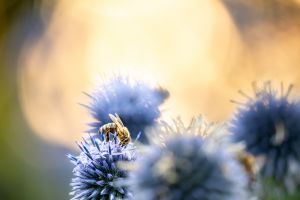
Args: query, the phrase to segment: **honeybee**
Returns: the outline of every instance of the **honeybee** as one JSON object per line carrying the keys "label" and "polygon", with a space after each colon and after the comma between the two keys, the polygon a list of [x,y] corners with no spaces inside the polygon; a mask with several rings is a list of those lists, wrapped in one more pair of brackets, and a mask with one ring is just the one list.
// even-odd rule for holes
{"label": "honeybee", "polygon": [[124,125],[122,121],[118,115],[116,113],[115,116],[109,113],[109,116],[112,121],[112,123],[108,123],[100,127],[98,133],[100,134],[104,134],[105,136],[106,141],[108,142],[110,138],[110,133],[116,133],[116,135],[118,139],[121,146],[126,146],[131,140],[130,132],[129,131]]}

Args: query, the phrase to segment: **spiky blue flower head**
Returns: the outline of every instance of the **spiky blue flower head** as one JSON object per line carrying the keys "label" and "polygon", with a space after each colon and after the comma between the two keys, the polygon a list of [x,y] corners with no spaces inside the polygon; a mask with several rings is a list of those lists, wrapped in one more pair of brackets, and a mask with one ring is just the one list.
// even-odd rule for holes
{"label": "spiky blue flower head", "polygon": [[233,139],[238,142],[244,142],[247,151],[253,155],[264,160],[260,170],[263,177],[269,177],[273,179],[283,181],[285,177],[289,174],[291,161],[299,163],[300,155],[300,101],[289,101],[288,96],[292,88],[291,84],[286,92],[284,91],[283,84],[281,84],[281,90],[279,91],[274,90],[270,82],[266,82],[260,89],[254,83],[255,98],[251,97],[240,91],[244,96],[248,99],[246,103],[240,103],[241,105],[233,120],[232,119],[230,130],[233,134]]}
{"label": "spiky blue flower head", "polygon": [[[117,76],[97,88],[95,92],[89,95],[91,98],[91,103],[87,106],[96,122],[90,124],[91,128],[89,132],[93,133],[97,133],[100,127],[104,124],[112,122],[111,121],[108,115],[117,113],[120,117],[125,125],[129,130],[134,139],[140,132],[144,133],[145,128],[153,125],[160,116],[161,114],[159,107],[167,98],[169,96],[169,92],[165,89],[152,87],[143,82],[135,81],[130,80],[128,77]],[[146,137],[142,133],[140,140],[142,142],[146,142]]]}
{"label": "spiky blue flower head", "polygon": [[118,165],[119,162],[130,162],[136,159],[135,148],[133,144],[130,144],[125,147],[121,147],[120,145],[113,141],[106,142],[98,140],[99,139],[90,138],[90,142],[85,141],[78,145],[81,151],[81,153],[77,156],[68,155],[69,159],[75,165],[73,172],[74,177],[71,182],[72,190],[71,194],[74,200],[99,200],[97,199],[109,200],[126,199],[130,197],[131,195],[126,185],[122,184],[122,181],[128,177],[128,171],[120,168]]}
{"label": "spiky blue flower head", "polygon": [[141,156],[136,162],[136,169],[132,171],[131,175],[129,179],[131,184],[135,199],[152,200],[181,200],[185,199],[192,200],[204,199],[209,200],[243,200],[247,199],[246,188],[247,180],[245,172],[241,166],[234,157],[223,144],[221,141],[213,141],[208,135],[205,139],[196,133],[192,134],[184,132],[180,134],[174,133],[174,136],[169,135],[163,139],[164,145],[153,143],[147,147],[145,155]]}

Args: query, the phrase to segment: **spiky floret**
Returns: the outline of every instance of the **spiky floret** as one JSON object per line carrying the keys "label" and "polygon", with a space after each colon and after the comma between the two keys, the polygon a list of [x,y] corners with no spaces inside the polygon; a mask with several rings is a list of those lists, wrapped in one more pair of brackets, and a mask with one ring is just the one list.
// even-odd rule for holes
{"label": "spiky floret", "polygon": [[114,141],[105,142],[91,137],[89,142],[85,140],[78,145],[81,151],[81,153],[77,156],[68,155],[69,159],[76,166],[73,170],[74,177],[71,182],[72,192],[69,194],[73,196],[72,199],[96,200],[101,199],[105,200],[120,199],[127,199],[131,194],[126,186],[121,182],[128,177],[128,171],[122,169],[118,166],[118,162],[125,162],[132,161],[136,158],[134,145],[130,144],[125,147],[121,147]]}
{"label": "spiky floret", "polygon": [[[96,122],[90,124],[91,129],[88,131],[92,133],[97,133],[100,127],[104,124],[112,122],[110,121],[109,114],[117,113],[121,118],[124,124],[129,130],[134,139],[137,136],[139,132],[144,132],[145,128],[153,125],[160,116],[161,114],[159,107],[166,99],[170,95],[167,90],[160,88],[154,88],[143,82],[135,81],[130,80],[128,77],[117,76],[108,81],[98,87],[94,93],[88,95],[91,99],[90,105],[86,105],[95,121]],[[146,141],[146,137],[142,134],[140,139],[141,143]]]}
{"label": "spiky floret", "polygon": [[[192,134],[185,132],[187,130],[183,128],[183,132],[179,131],[172,136],[171,134],[164,138],[164,145],[153,143],[146,149],[145,154],[136,160],[136,169],[132,173],[129,179],[136,199],[153,200],[164,200],[162,199],[175,200],[187,199],[191,200],[202,199],[225,200],[242,200],[247,199],[246,189],[247,179],[245,172],[239,163],[238,163],[226,144],[219,136],[219,133],[212,131],[215,136],[201,137],[194,133]],[[162,129],[156,129],[158,132]]]}
{"label": "spiky floret", "polygon": [[293,85],[290,85],[285,93],[282,83],[280,92],[273,89],[270,82],[267,82],[259,89],[256,84],[253,85],[255,96],[251,97],[240,91],[247,99],[247,103],[240,103],[239,109],[231,123],[230,130],[233,134],[234,140],[238,142],[243,141],[248,152],[257,157],[262,157],[263,159],[261,170],[260,170],[263,177],[270,177],[276,179],[274,180],[286,181],[285,177],[290,173],[290,161],[296,161],[299,165],[300,153],[300,101],[289,101],[288,97]]}
{"label": "spiky floret", "polygon": [[206,138],[207,136],[212,135],[216,138],[217,132],[221,133],[222,131],[222,140],[226,139],[225,138],[222,130],[224,130],[225,124],[217,123],[210,123],[205,120],[203,116],[199,116],[197,117],[193,117],[188,126],[186,126],[183,122],[180,117],[173,119],[173,123],[171,124],[167,122],[162,120],[154,126],[149,129],[148,129],[146,134],[148,138],[149,141],[153,144],[160,145],[164,145],[166,140],[173,137],[179,136],[197,136],[202,138]]}

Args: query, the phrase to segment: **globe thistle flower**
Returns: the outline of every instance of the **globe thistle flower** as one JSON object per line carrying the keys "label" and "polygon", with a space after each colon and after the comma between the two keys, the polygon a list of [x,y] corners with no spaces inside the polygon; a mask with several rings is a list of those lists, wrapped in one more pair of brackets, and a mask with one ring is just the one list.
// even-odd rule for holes
{"label": "globe thistle flower", "polygon": [[[216,137],[212,136],[202,137],[194,133],[188,133],[191,129],[188,128],[181,131],[174,132],[174,135],[169,134],[163,139],[164,145],[153,143],[146,149],[145,155],[141,156],[136,162],[136,169],[132,171],[131,175],[129,179],[135,199],[154,200],[179,200],[183,199],[196,200],[200,199],[225,200],[243,200],[247,199],[246,187],[247,183],[246,175],[243,169],[237,161],[234,156],[228,149],[223,140],[215,140],[212,138],[219,138],[218,133],[211,131]],[[160,134],[165,135],[166,129],[161,129],[157,128],[156,131],[165,130]],[[179,127],[181,125],[175,122]]]}
{"label": "globe thistle flower", "polygon": [[131,195],[126,185],[122,184],[122,181],[128,177],[128,171],[122,169],[118,166],[118,162],[128,162],[136,159],[134,144],[130,144],[125,147],[120,147],[119,144],[114,141],[105,142],[91,137],[89,142],[85,141],[78,145],[81,151],[81,153],[77,156],[68,155],[69,159],[76,166],[73,170],[74,177],[71,182],[72,190],[71,194],[74,200],[78,199],[91,200],[101,199],[105,200],[120,199],[128,199]]}
{"label": "globe thistle flower", "polygon": [[247,95],[241,91],[239,92],[248,99],[246,103],[240,103],[239,109],[231,123],[229,130],[233,133],[233,139],[237,142],[244,142],[247,151],[251,154],[263,161],[261,165],[261,175],[264,177],[269,177],[278,181],[291,181],[286,179],[290,172],[290,163],[296,161],[299,166],[300,152],[300,101],[289,101],[288,97],[293,85],[289,86],[288,90],[284,92],[283,84],[281,84],[281,91],[279,92],[273,89],[270,82],[266,82],[260,89],[254,82],[253,86],[255,94],[254,98]]}
{"label": "globe thistle flower", "polygon": [[188,126],[185,126],[181,119],[179,117],[173,120],[173,124],[169,124],[165,121],[161,121],[155,126],[147,130],[147,135],[149,139],[150,143],[164,147],[166,142],[169,138],[185,136],[196,136],[206,140],[211,141],[211,145],[226,146],[227,150],[233,154],[235,158],[243,167],[248,176],[249,187],[253,185],[252,184],[256,179],[256,166],[254,158],[249,154],[244,151],[244,145],[240,143],[236,144],[232,142],[227,131],[227,125],[224,123],[210,123],[205,120],[201,115],[197,117],[193,117]]}
{"label": "globe thistle flower", "polygon": [[[153,88],[142,82],[135,81],[137,82],[130,81],[128,77],[117,76],[100,86],[93,94],[88,95],[91,99],[90,105],[86,105],[95,121],[94,123],[89,124],[91,128],[88,132],[93,133],[97,133],[99,129],[102,125],[110,122],[109,114],[117,113],[121,118],[124,124],[129,130],[132,136],[136,137],[140,132],[144,133],[145,128],[153,125],[160,116],[161,114],[159,107],[166,99],[169,95],[167,90],[160,88]],[[142,142],[146,142],[146,137],[142,133],[140,140]]]}

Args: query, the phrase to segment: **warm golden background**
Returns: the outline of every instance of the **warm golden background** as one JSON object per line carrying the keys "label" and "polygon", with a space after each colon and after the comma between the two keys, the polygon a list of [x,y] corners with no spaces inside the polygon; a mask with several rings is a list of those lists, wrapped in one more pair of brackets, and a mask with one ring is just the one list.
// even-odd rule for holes
{"label": "warm golden background", "polygon": [[180,115],[186,122],[193,116],[201,114],[214,121],[224,121],[230,118],[235,106],[228,101],[231,99],[244,100],[236,93],[239,88],[251,94],[251,81],[273,80],[276,85],[283,81],[287,84],[292,83],[296,85],[293,95],[300,91],[300,0],[159,0],[148,1],[144,0],[92,0],[86,1],[78,0],[42,1],[0,0],[0,58],[1,94],[0,101],[1,139],[2,147],[0,171],[0,199],[67,199],[68,183],[71,176],[71,169],[64,154],[74,147],[74,141],[80,137],[89,119],[88,113],[76,103],[88,101],[82,92],[89,92],[98,84],[115,73],[121,73],[142,79],[152,84],[158,84],[168,89],[172,95],[163,107],[163,119],[169,119]]}

